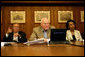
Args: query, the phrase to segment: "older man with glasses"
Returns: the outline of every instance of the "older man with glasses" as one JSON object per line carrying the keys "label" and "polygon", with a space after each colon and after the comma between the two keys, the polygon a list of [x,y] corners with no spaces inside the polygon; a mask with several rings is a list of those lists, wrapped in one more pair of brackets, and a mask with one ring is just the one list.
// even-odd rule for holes
{"label": "older man with glasses", "polygon": [[41,23],[41,25],[33,29],[33,32],[29,39],[29,41],[32,41],[38,39],[44,38],[44,42],[47,42],[47,39],[51,38],[50,37],[51,28],[52,29],[56,28],[54,26],[50,26],[50,23],[48,19],[46,18],[42,18]]}

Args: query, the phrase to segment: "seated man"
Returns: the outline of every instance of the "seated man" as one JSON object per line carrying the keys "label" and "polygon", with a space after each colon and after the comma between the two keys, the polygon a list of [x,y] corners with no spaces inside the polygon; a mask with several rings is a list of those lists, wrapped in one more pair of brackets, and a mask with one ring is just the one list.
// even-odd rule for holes
{"label": "seated man", "polygon": [[38,39],[44,38],[44,42],[47,42],[47,39],[51,38],[50,37],[51,28],[52,29],[56,28],[52,26],[50,26],[50,23],[47,18],[42,18],[41,22],[41,26],[37,27],[33,29],[33,32],[30,38],[29,37],[29,41],[32,41]]}
{"label": "seated man", "polygon": [[6,34],[3,39],[3,42],[26,42],[27,41],[26,36],[26,34],[24,32],[20,31],[19,30],[19,26],[21,25],[17,24],[13,24],[13,32],[11,28],[8,28],[8,30]]}

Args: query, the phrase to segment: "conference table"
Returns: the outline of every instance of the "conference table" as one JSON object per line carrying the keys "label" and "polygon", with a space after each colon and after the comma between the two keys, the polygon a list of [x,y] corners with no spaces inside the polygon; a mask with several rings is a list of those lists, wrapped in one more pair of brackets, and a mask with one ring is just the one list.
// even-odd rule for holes
{"label": "conference table", "polygon": [[[81,42],[75,42],[77,43],[76,45],[73,45],[74,44],[73,41],[72,44],[47,44],[47,43],[37,43],[37,44],[31,44],[31,45],[30,44],[23,44],[23,43],[12,43],[12,45],[9,45],[9,46],[3,46],[3,47],[1,47],[1,56],[84,56],[84,43]],[[78,45],[77,44],[78,44]]]}

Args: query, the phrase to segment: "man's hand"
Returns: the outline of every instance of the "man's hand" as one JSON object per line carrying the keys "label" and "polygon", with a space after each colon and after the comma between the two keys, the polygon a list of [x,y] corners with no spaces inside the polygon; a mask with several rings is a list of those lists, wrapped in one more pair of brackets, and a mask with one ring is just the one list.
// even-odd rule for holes
{"label": "man's hand", "polygon": [[48,42],[48,39],[44,39],[44,42]]}
{"label": "man's hand", "polygon": [[14,33],[14,37],[18,37],[20,35],[18,33]]}
{"label": "man's hand", "polygon": [[9,26],[7,33],[8,34],[12,32],[12,30]]}
{"label": "man's hand", "polygon": [[51,39],[43,39],[45,40],[43,41],[48,43],[50,40]]}
{"label": "man's hand", "polygon": [[14,37],[19,37],[17,36],[21,37],[18,33],[14,33]]}

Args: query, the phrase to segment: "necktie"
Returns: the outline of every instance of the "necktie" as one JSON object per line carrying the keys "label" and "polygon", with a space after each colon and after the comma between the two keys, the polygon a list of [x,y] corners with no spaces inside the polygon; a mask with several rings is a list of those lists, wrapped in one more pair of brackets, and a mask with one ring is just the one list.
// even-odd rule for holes
{"label": "necktie", "polygon": [[44,31],[44,38],[47,38],[47,33],[48,32]]}

